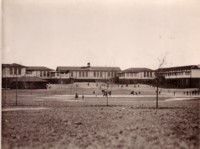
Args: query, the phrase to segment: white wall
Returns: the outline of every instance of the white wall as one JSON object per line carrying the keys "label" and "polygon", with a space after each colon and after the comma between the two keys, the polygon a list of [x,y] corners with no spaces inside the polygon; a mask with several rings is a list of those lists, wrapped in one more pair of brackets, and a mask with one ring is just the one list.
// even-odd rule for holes
{"label": "white wall", "polygon": [[200,69],[192,69],[191,73],[191,77],[194,78],[200,78]]}
{"label": "white wall", "polygon": [[[86,73],[85,72],[89,73],[88,74],[87,78],[84,73],[84,76],[83,78],[82,75],[80,77],[79,74],[80,71],[74,71],[69,74],[71,75],[70,76],[72,75],[70,74],[73,73],[73,78],[80,79],[104,79],[113,78],[113,74],[111,77],[111,74],[108,78],[108,72],[102,71],[82,71],[81,70],[81,74],[82,72]],[[94,76],[94,72],[96,72],[96,76]],[[113,71],[109,73],[115,73]],[[102,73],[102,76],[100,76],[100,73]],[[98,77],[97,74],[97,73],[99,73]]]}
{"label": "white wall", "polygon": [[140,72],[136,73],[132,73],[132,75],[129,73],[125,73],[125,75],[119,77],[119,79],[154,79],[155,77],[155,75],[153,71],[152,73],[152,77],[144,77],[144,72]]}
{"label": "white wall", "polygon": [[17,74],[18,75],[14,74],[14,70],[13,69],[13,74],[11,74],[10,69],[11,68],[3,68],[2,73],[2,77],[16,77],[16,76],[20,77],[25,76],[26,70],[25,68],[21,68],[17,68],[17,73],[19,72],[19,69],[21,69],[21,74]]}

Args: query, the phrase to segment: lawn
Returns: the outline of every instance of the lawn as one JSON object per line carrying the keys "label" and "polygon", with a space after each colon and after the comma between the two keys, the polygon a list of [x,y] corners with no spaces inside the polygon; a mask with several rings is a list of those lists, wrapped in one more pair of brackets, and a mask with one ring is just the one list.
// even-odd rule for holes
{"label": "lawn", "polygon": [[[151,87],[145,87],[138,89],[145,92],[145,88],[152,93],[148,96],[136,95],[133,96],[128,92],[134,89],[134,87],[123,87],[123,93],[129,97],[118,96],[120,91],[118,86],[111,88],[117,90],[116,94],[108,98],[109,106],[106,106],[106,97],[101,97],[100,90],[97,95],[93,95],[93,89],[98,90],[98,87],[92,86],[92,88],[86,86],[84,87],[80,85],[76,88],[75,84],[73,87],[67,86],[65,88],[45,90],[18,90],[18,105],[16,105],[16,94],[15,90],[7,90],[5,100],[5,90],[3,95],[2,130],[2,148],[6,149],[15,148],[40,148],[64,148],[74,149],[85,148],[93,149],[116,148],[137,148],[141,149],[152,148],[172,148],[185,149],[192,148],[196,149],[200,148],[200,97],[195,98],[191,97],[192,100],[172,100],[183,96],[180,89],[179,94],[174,96],[171,92],[166,91],[160,95],[159,109],[155,109],[155,97],[152,95],[155,90]],[[75,92],[84,92],[85,97],[76,99],[74,97]]]}

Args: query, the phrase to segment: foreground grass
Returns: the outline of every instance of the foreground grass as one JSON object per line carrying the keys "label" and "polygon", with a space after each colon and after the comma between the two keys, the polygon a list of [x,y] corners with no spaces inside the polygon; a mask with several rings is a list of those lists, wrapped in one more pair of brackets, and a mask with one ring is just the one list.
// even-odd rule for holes
{"label": "foreground grass", "polygon": [[[147,97],[109,98],[109,106],[106,106],[106,98],[98,98],[94,97],[81,99],[75,101],[73,97],[59,96],[69,94],[73,95],[77,92],[81,95],[82,93],[92,95],[94,90],[98,95],[102,95],[100,88],[95,84],[88,86],[85,84],[80,84],[79,86],[73,85],[73,88],[69,85],[64,88],[48,90],[18,90],[17,105],[16,104],[16,94],[15,90],[7,90],[5,95],[5,90],[3,90],[2,98],[3,108],[30,108],[29,110],[7,111],[2,111],[2,148],[6,149],[15,148],[34,148],[38,149],[47,148],[71,149],[88,148],[120,148],[137,148],[141,149],[150,148],[176,148],[185,149],[192,148],[197,149],[200,147],[199,143],[200,125],[200,99],[184,101],[163,101],[173,95],[174,90],[164,90],[161,92],[169,94],[169,97],[159,97],[159,109],[155,109],[155,97]],[[129,95],[132,90],[139,92],[144,95],[155,95],[155,89],[147,86],[135,87],[130,86],[121,88],[120,86],[112,86],[112,93],[116,95]],[[49,109],[41,110],[30,110],[35,107],[46,107]],[[182,95],[183,90],[176,90],[177,94]],[[74,101],[76,102],[65,101],[65,99]]]}
{"label": "foreground grass", "polygon": [[55,101],[57,106],[53,106],[55,102],[49,102],[48,105],[51,108],[47,110],[41,110],[11,111],[2,113],[3,120],[2,121],[2,148],[8,149],[9,148],[62,148],[92,148],[90,149],[97,148],[139,148],[143,149],[148,148],[178,148],[183,149],[194,148],[199,149],[199,134],[200,130],[199,126],[200,122],[200,101],[196,99],[196,100],[187,101],[159,102],[160,109],[155,109],[155,103],[151,102],[136,102],[130,105],[114,104],[108,107],[102,104],[92,103],[82,104],[84,103],[71,103]]}

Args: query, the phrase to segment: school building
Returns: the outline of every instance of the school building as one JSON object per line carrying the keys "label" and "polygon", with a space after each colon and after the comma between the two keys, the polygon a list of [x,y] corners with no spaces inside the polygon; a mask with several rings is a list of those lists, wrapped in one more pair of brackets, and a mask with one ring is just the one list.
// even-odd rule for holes
{"label": "school building", "polygon": [[102,81],[104,82],[108,80],[111,81],[116,82],[115,78],[116,78],[118,73],[122,71],[121,70],[119,67],[109,67],[91,66],[89,62],[87,65],[87,66],[78,67],[70,66],[58,66],[56,69],[56,71],[52,71],[51,74],[51,80],[54,82],[56,82],[55,80],[57,79],[57,83],[64,84],[72,82],[98,82]]}
{"label": "school building", "polygon": [[14,63],[12,64],[2,64],[2,88],[9,88],[30,89],[30,88],[35,89],[42,89],[46,88],[46,84],[48,83],[48,79],[50,78],[50,71],[52,71],[53,70],[46,67],[40,67],[26,66]]}
{"label": "school building", "polygon": [[124,70],[119,73],[118,77],[119,83],[132,84],[138,83],[142,83],[151,84],[155,78],[155,74],[154,70],[153,70],[146,68],[131,68]]}
{"label": "school building", "polygon": [[155,84],[156,72],[164,78],[164,84],[170,84],[170,87],[181,88],[200,88],[200,65],[193,65],[163,68],[157,70],[153,70],[148,68],[130,68],[123,70],[120,69],[120,67],[113,67],[91,66],[89,62],[86,66],[58,66],[55,70],[42,66],[26,66],[14,63],[12,64],[2,64],[2,87],[5,88],[46,88],[47,84],[51,83],[52,84],[66,84],[76,82],[105,82],[125,84],[133,84],[137,83],[150,84]]}
{"label": "school building", "polygon": [[160,74],[165,77],[165,82],[168,84],[170,84],[175,87],[180,88],[200,88],[200,65],[188,65],[186,66],[180,66],[176,67],[162,68],[157,70],[159,74]]}

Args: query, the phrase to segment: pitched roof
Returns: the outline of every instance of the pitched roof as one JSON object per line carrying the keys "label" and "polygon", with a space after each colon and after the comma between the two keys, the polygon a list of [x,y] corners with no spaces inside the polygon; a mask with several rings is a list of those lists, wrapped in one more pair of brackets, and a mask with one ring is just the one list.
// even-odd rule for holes
{"label": "pitched roof", "polygon": [[27,70],[32,71],[42,71],[40,70],[45,71],[50,71],[54,70],[43,66],[29,66],[28,65]]}
{"label": "pitched roof", "polygon": [[142,72],[148,72],[146,71],[150,72],[148,71],[154,71],[148,68],[127,68],[129,69],[125,69],[123,72],[135,73]]}
{"label": "pitched roof", "polygon": [[14,68],[12,67],[19,68],[26,68],[26,66],[15,63],[11,63],[13,64],[2,64],[2,68],[12,68],[10,67]]}
{"label": "pitched roof", "polygon": [[74,71],[117,71],[117,72],[122,70],[118,67],[75,67],[71,66],[73,67],[58,66],[56,70],[57,71],[65,72]]}
{"label": "pitched roof", "polygon": [[179,66],[175,67],[161,68],[158,70],[162,71],[170,71],[181,70],[185,70],[196,69],[200,69],[198,65],[189,65],[185,66]]}

